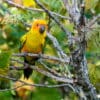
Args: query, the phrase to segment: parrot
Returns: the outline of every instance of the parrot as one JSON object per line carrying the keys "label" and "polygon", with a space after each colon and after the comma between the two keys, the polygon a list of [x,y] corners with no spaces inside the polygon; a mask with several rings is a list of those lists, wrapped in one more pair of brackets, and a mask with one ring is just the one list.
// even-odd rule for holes
{"label": "parrot", "polygon": [[[35,19],[33,22],[31,27],[29,31],[21,37],[20,41],[21,43],[20,52],[23,53],[31,53],[38,54],[42,54],[44,49],[45,44],[47,35],[47,30],[48,28],[47,21],[43,19]],[[24,58],[24,62],[32,65],[35,65],[35,63],[39,58],[40,57],[25,56]],[[24,69],[24,77],[28,79],[31,75],[33,71],[31,67],[30,69],[29,65],[28,67]]]}

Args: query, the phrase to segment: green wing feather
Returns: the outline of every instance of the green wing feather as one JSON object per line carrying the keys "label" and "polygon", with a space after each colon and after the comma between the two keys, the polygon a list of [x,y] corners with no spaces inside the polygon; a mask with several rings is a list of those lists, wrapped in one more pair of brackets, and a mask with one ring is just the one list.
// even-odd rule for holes
{"label": "green wing feather", "polygon": [[27,34],[23,35],[20,39],[20,46],[19,51],[20,49],[20,52],[23,47],[25,43],[27,38]]}

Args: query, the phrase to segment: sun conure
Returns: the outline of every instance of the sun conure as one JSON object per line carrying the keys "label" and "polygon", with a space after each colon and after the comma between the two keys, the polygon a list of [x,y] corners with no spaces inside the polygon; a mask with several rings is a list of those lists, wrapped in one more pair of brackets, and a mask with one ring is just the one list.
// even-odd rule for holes
{"label": "sun conure", "polygon": [[[38,19],[36,21],[35,19],[30,30],[25,35],[21,37],[21,45],[22,43],[20,50],[23,54],[23,52],[26,53],[31,53],[38,54],[43,53],[43,50],[46,38],[47,30],[47,24],[46,20]],[[24,57],[24,61],[29,64],[34,65],[35,65],[35,61],[39,58],[35,57],[31,57],[28,56]],[[29,77],[32,73],[32,70],[29,65],[25,70],[24,68],[24,77],[28,79]]]}

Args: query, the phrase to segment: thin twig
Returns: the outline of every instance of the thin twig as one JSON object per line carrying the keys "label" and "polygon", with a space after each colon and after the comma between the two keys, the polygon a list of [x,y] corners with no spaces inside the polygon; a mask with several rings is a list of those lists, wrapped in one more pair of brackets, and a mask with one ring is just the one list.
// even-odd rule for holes
{"label": "thin twig", "polygon": [[43,67],[49,71],[49,72],[54,74],[56,76],[60,77],[62,76],[58,74],[60,73],[58,73],[54,70],[53,69],[48,67],[43,61],[39,61],[42,66],[43,64]]}
{"label": "thin twig", "polygon": [[59,26],[67,35],[69,38],[70,32],[68,32],[65,28],[60,22],[56,17],[55,19],[55,17],[45,6],[44,8],[44,4],[43,6],[39,1],[40,0],[35,0],[35,1],[37,4],[38,5],[51,17],[49,18],[52,18]]}
{"label": "thin twig", "polygon": [[[58,55],[60,58],[60,59],[64,59],[65,62],[67,58],[68,60],[68,58],[67,54],[64,53],[58,42],[56,38],[49,33],[47,35],[48,37],[52,42],[54,46],[57,51]],[[71,74],[67,66],[63,63],[65,70],[66,72],[66,69],[68,73],[71,78]],[[69,63],[70,63],[70,56],[69,58]]]}
{"label": "thin twig", "polygon": [[[56,85],[42,84],[34,84],[28,83],[24,81],[15,79],[16,78],[12,78],[8,76],[4,76],[0,74],[1,79],[2,78],[4,78],[14,81],[18,81],[23,84],[15,88],[12,89],[14,89],[18,88],[24,85],[34,86],[39,87],[43,87],[52,88],[63,87],[67,86],[70,87],[74,92],[74,89],[72,85],[68,84],[64,84]],[[7,89],[7,91],[10,90],[13,90],[11,89]],[[6,91],[6,90],[0,90],[1,91]]]}
{"label": "thin twig", "polygon": [[[74,79],[62,76],[61,77],[57,76],[54,75],[54,74],[44,70],[45,69],[38,68],[38,66],[34,66],[30,65],[31,68],[36,71],[46,76],[56,80],[57,81],[61,82],[72,83],[77,82],[76,78],[75,81]],[[16,69],[21,70],[26,68],[23,67],[15,67],[14,69],[12,65],[10,69],[13,69],[18,70]],[[22,64],[23,63],[23,65],[28,64],[26,63],[22,62],[18,60],[18,62]],[[16,59],[16,61],[17,61],[17,60]]]}
{"label": "thin twig", "polygon": [[100,19],[100,14],[96,16],[90,21],[89,22],[87,25],[87,27],[92,27],[96,22],[96,21]]}
{"label": "thin twig", "polygon": [[[68,64],[70,60],[68,59],[70,58],[66,58],[66,60],[61,59],[54,56],[50,56],[43,54],[39,54],[27,53],[16,53],[18,54],[13,54],[13,56],[26,57],[24,56],[37,57],[50,60],[59,62],[62,63],[60,62]],[[62,52],[61,49],[60,51]],[[56,46],[56,48],[57,48],[57,47]]]}
{"label": "thin twig", "polygon": [[[25,85],[24,83],[14,88],[4,89],[0,89],[0,92],[4,92],[8,91],[15,90]],[[0,77],[1,77],[1,76],[0,75]],[[3,78],[4,78],[4,77],[3,76]]]}
{"label": "thin twig", "polygon": [[73,0],[72,4],[69,4],[68,0],[63,0],[63,2],[65,6],[67,11],[68,11],[69,15],[71,18],[72,22],[76,25],[80,24],[79,23],[80,13],[80,9],[79,11],[77,3],[78,1],[77,0]]}
{"label": "thin twig", "polygon": [[[19,4],[17,4],[9,0],[3,0],[11,6],[13,6],[19,8],[23,10],[29,10],[39,12],[44,12],[44,10],[36,8],[32,8],[23,6]],[[70,18],[62,15],[55,12],[50,11],[52,14],[58,17],[63,19],[67,19],[70,20]]]}

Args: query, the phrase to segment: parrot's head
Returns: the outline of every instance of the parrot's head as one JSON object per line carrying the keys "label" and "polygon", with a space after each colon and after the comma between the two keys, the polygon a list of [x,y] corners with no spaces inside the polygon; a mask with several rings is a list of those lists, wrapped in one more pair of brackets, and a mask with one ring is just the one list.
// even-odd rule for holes
{"label": "parrot's head", "polygon": [[46,20],[38,19],[36,21],[35,19],[32,26],[32,30],[37,31],[38,31],[38,33],[42,34],[46,33],[47,29],[47,24]]}

